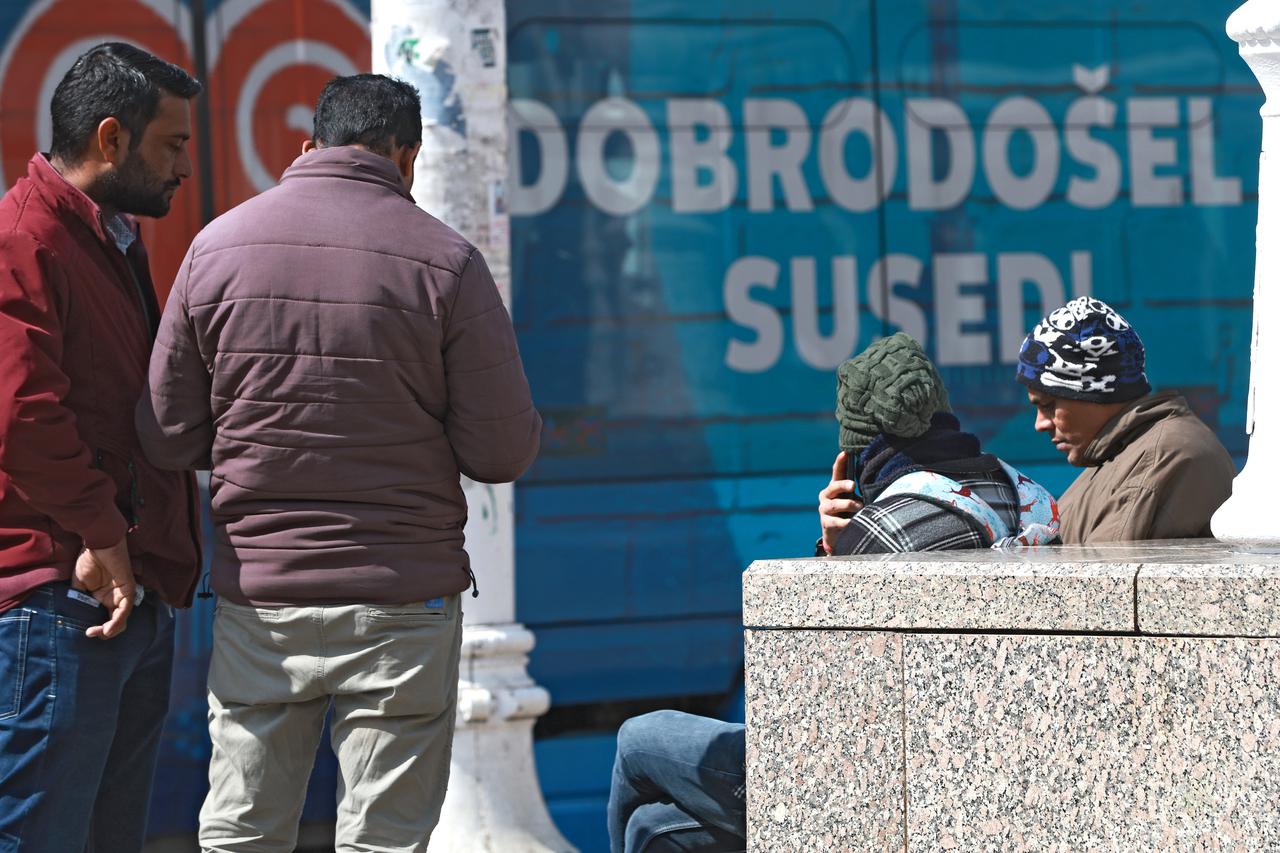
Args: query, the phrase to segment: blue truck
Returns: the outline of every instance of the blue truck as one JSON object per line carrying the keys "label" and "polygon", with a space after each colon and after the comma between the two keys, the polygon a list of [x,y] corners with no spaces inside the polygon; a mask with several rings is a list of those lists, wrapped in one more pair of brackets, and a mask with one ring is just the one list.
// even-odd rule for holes
{"label": "blue truck", "polygon": [[[1018,342],[1038,317],[1075,295],[1093,294],[1111,303],[1143,333],[1153,386],[1179,388],[1240,462],[1244,458],[1262,93],[1222,28],[1233,5],[1192,0],[1158,2],[905,0],[524,0],[508,3],[506,40],[512,124],[512,311],[535,396],[547,422],[540,459],[516,488],[517,617],[538,636],[529,671],[555,701],[535,730],[538,770],[553,818],[583,851],[605,850],[603,816],[615,731],[625,717],[663,706],[742,718],[741,572],[753,559],[812,554],[816,503],[836,449],[834,368],[876,337],[903,329],[920,340],[940,367],[960,417],[991,449],[1060,494],[1074,474],[1032,425],[1033,413],[1012,377]],[[120,0],[6,0],[0,4],[0,166],[6,187],[46,133],[40,97],[77,51],[103,37],[128,37],[197,69],[211,84],[197,139],[203,171],[184,205],[148,233],[161,282],[199,224],[268,184],[297,149],[316,92],[327,75],[368,68],[368,3],[356,0]],[[151,822],[154,839],[190,837],[205,783],[204,682],[212,607],[203,599],[180,621],[178,670]],[[332,821],[334,762],[321,756],[303,822],[319,828]]]}

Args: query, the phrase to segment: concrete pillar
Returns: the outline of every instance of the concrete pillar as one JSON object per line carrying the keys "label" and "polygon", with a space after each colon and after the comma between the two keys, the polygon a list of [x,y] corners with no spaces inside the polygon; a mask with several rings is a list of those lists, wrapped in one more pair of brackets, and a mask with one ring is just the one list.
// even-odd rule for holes
{"label": "concrete pillar", "polygon": [[1239,51],[1260,83],[1267,98],[1262,108],[1263,130],[1259,180],[1252,350],[1246,429],[1250,436],[1247,465],[1234,482],[1232,498],[1218,510],[1211,522],[1215,537],[1235,545],[1264,550],[1280,550],[1280,525],[1275,525],[1273,501],[1275,479],[1280,475],[1280,380],[1280,350],[1280,243],[1275,239],[1280,222],[1280,0],[1249,0],[1232,14],[1227,21],[1227,34],[1239,44]]}
{"label": "concrete pillar", "polygon": [[[534,645],[533,634],[515,621],[513,486],[477,484],[463,478],[469,509],[466,544],[481,592],[479,598],[466,597],[457,722],[450,780],[442,817],[430,844],[430,851],[523,853],[574,851],[552,824],[539,787],[532,752],[532,723],[549,708],[549,696],[526,673],[527,655]],[[481,250],[510,308],[510,246],[506,191],[508,140],[504,0],[373,0],[371,14],[373,69],[411,82],[421,91],[425,138],[415,171],[414,197],[421,207],[459,231]]]}

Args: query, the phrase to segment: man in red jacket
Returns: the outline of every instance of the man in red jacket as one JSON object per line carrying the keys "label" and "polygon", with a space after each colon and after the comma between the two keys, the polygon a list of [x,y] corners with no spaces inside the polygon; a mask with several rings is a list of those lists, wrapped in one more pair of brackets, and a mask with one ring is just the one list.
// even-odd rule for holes
{"label": "man in red jacket", "polygon": [[133,215],[164,216],[181,181],[190,175],[190,104],[202,87],[184,71],[129,44],[101,44],[79,57],[52,95],[52,151],[32,157],[27,174],[0,201],[0,848],[30,851],[138,851],[142,847],[149,793],[167,703],[173,652],[173,606],[187,606],[199,572],[198,518],[190,474],[159,471],[142,456],[133,424],[133,406],[143,387],[160,311]]}

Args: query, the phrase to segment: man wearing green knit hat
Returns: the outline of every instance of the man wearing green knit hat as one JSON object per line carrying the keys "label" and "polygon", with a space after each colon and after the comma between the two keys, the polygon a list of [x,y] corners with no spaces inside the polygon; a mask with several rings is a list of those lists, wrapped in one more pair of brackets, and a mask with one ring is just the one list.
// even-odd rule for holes
{"label": "man wearing green knit hat", "polygon": [[1013,542],[1044,544],[1057,538],[1057,507],[1049,493],[994,456],[983,452],[976,436],[962,431],[938,371],[915,340],[903,332],[878,340],[839,367],[836,412],[842,449],[834,462],[832,481],[819,495],[822,536],[816,547],[817,556],[979,548]]}
{"label": "man wearing green knit hat", "polygon": [[840,426],[840,444],[846,451],[860,451],[881,433],[904,437],[917,437],[929,430],[934,413],[951,411],[945,387],[936,369],[917,342],[905,333],[900,332],[874,342],[858,355],[844,362],[838,369],[837,408],[836,416]]}
{"label": "man wearing green knit hat", "polygon": [[[820,495],[824,528],[817,555],[874,553],[992,547],[1015,543],[1042,544],[1057,538],[1057,506],[1046,491],[982,449],[977,438],[961,431],[938,372],[915,340],[902,333],[877,341],[838,369],[837,406],[841,448],[833,470],[833,481]],[[608,810],[611,853],[637,853],[641,850],[745,850],[745,726],[675,711],[660,711],[629,719],[620,729]],[[846,479],[847,461],[853,460],[854,478]]]}

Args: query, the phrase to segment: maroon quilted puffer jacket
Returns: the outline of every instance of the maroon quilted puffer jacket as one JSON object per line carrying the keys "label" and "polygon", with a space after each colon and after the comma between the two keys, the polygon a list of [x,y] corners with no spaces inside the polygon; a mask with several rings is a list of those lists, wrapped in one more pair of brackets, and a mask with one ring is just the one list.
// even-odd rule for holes
{"label": "maroon quilted puffer jacket", "polygon": [[138,406],[138,430],[150,459],[165,467],[212,466],[211,491],[216,534],[212,581],[217,593],[235,602],[260,604],[401,603],[461,592],[470,582],[463,532],[467,509],[458,474],[483,482],[513,481],[530,465],[538,450],[541,420],[533,406],[510,320],[482,255],[462,237],[415,205],[391,161],[355,147],[336,147],[304,154],[286,171],[279,185],[223,215],[198,234],[179,273],[163,317],[150,370],[149,392]]}

